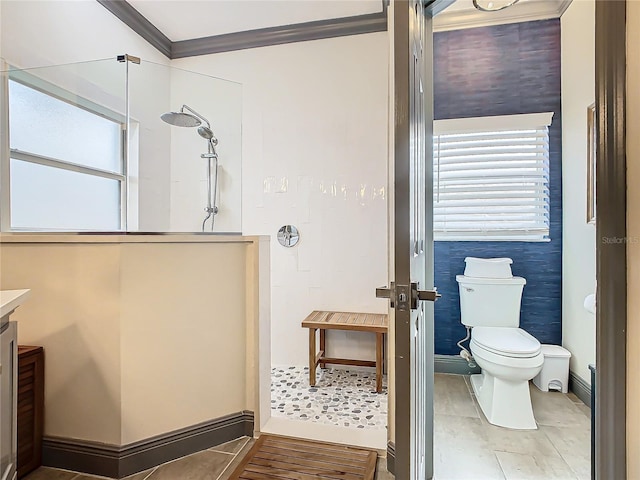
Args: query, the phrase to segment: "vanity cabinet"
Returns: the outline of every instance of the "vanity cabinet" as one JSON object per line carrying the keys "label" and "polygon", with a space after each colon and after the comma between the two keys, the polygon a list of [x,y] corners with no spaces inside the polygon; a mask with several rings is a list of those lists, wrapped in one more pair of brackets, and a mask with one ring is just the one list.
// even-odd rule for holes
{"label": "vanity cabinet", "polygon": [[30,293],[28,289],[20,290],[6,290],[0,291],[0,480],[15,480],[17,476],[17,405],[18,383],[18,357],[17,334],[17,323],[9,320],[10,315],[23,303]]}
{"label": "vanity cabinet", "polygon": [[16,416],[17,406],[16,402],[17,386],[17,322],[8,322],[8,316],[5,316],[0,326],[0,480],[14,480],[16,476],[16,454],[17,450],[16,427]]}
{"label": "vanity cabinet", "polygon": [[44,352],[42,347],[36,346],[18,346],[18,388],[17,421],[17,470],[19,479],[40,466],[42,459],[42,446],[44,411]]}

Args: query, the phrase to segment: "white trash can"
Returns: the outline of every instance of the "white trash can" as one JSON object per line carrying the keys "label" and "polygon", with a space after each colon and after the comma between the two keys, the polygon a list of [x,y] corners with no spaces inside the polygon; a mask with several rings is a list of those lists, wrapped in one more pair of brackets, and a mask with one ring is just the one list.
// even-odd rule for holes
{"label": "white trash can", "polygon": [[555,345],[542,344],[541,349],[544,356],[544,361],[543,366],[539,374],[533,379],[533,383],[542,391],[557,390],[567,394],[568,390],[569,364],[571,353],[563,347]]}

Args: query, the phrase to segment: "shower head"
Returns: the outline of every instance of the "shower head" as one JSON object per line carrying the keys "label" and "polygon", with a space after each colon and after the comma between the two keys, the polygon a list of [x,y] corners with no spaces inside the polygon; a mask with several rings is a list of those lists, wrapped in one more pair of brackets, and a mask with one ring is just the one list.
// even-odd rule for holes
{"label": "shower head", "polygon": [[[207,127],[201,126],[197,129],[199,135],[204,138],[208,140],[212,148],[216,146],[217,146],[218,142],[217,138],[214,135],[211,129]],[[215,153],[215,150],[212,152]]]}
{"label": "shower head", "polygon": [[201,126],[197,129],[198,134],[202,137],[208,140],[213,139],[214,135],[211,129],[207,127]]}
{"label": "shower head", "polygon": [[[209,140],[210,144],[213,146],[217,145],[218,141],[211,130],[209,121],[204,117],[186,105],[182,105],[180,112],[169,112],[161,115],[161,119],[168,124],[181,127],[197,127],[198,134],[205,139]],[[203,121],[205,122],[206,126],[201,126]],[[183,110],[186,110],[191,113],[187,113]]]}
{"label": "shower head", "polygon": [[[162,120],[171,125],[182,127],[196,127],[201,125],[203,120],[206,123],[207,127],[211,127],[207,119],[185,104],[181,108],[179,112],[169,112],[160,116]],[[185,113],[186,110],[191,113]]]}
{"label": "shower head", "polygon": [[201,125],[201,120],[194,115],[189,113],[179,112],[169,112],[161,115],[161,119],[165,122],[169,124],[174,126],[185,127],[196,127]]}

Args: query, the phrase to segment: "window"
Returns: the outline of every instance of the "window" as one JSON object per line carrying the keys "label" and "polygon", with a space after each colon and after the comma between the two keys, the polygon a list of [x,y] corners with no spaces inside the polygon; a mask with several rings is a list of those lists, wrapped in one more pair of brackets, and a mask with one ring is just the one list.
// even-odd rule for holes
{"label": "window", "polygon": [[10,151],[10,225],[12,230],[90,230],[117,231],[125,228],[126,208],[126,177],[123,150],[123,119],[90,101],[75,97],[68,102],[60,89],[41,81],[18,81],[9,79]]}
{"label": "window", "polygon": [[548,127],[551,123],[552,113],[535,114],[444,120],[434,121],[434,240],[471,241],[549,241],[549,142]]}

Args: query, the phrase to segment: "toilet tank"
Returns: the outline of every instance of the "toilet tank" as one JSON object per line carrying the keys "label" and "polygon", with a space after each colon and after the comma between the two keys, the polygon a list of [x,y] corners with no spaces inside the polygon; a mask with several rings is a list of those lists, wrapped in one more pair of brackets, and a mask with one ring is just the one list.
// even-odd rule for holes
{"label": "toilet tank", "polygon": [[522,292],[526,281],[523,277],[500,278],[481,278],[458,275],[456,279],[459,285],[461,316],[461,322],[467,326],[519,327]]}
{"label": "toilet tank", "polygon": [[466,257],[465,260],[465,269],[463,274],[468,277],[487,278],[513,278],[511,266],[513,262],[511,258],[488,258]]}

